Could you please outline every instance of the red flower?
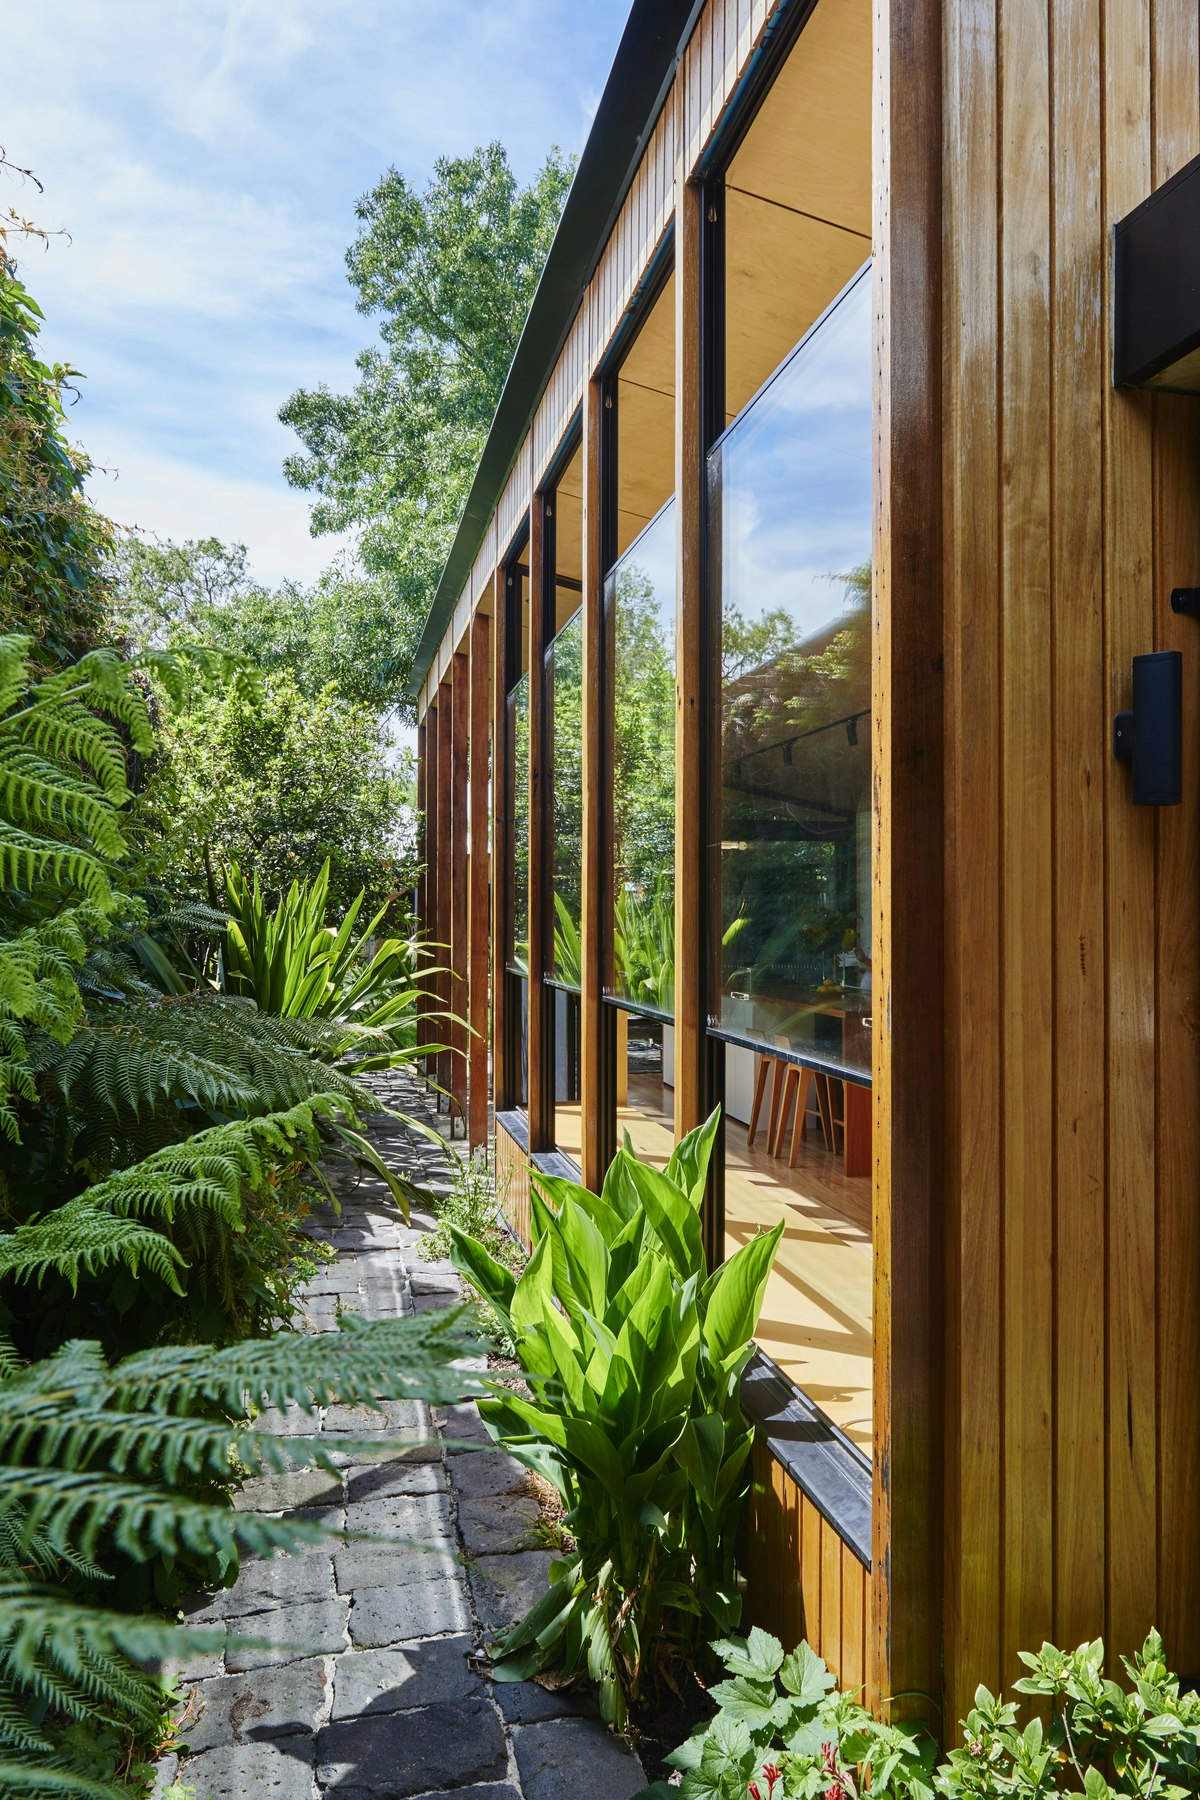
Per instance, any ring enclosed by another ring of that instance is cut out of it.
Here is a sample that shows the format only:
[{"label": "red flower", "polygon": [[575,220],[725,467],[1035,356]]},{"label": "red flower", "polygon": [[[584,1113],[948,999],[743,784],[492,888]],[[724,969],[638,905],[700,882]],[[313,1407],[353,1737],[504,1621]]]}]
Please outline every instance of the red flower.
[{"label": "red flower", "polygon": [[768,1783],[768,1800],[770,1800],[776,1784],[780,1780],[781,1772],[778,1766],[771,1763],[765,1763],[762,1772]]},{"label": "red flower", "polygon": [[761,1794],[757,1783],[752,1780],[748,1785],[748,1794],[751,1800],[761,1800]]}]

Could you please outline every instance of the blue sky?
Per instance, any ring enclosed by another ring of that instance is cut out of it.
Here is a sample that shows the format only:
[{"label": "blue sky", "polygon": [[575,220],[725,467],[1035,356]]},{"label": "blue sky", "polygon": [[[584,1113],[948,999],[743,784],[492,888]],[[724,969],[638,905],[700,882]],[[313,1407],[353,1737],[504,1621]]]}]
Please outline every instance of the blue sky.
[{"label": "blue sky", "polygon": [[628,10],[628,0],[143,0],[42,0],[10,11],[5,26],[6,86],[0,140],[10,160],[36,170],[45,195],[5,180],[0,199],[71,235],[22,253],[24,277],[46,315],[44,353],[71,362],[88,376],[71,417],[72,434],[108,473],[93,480],[94,497],[116,519],[168,538],[211,535],[248,544],[254,570],[266,580],[315,575],[338,546],[308,535],[308,497],[287,488],[280,464],[297,442],[275,414],[295,386],[350,386],[355,353],[373,336],[373,323],[355,312],[342,257],[354,231],[353,205],[390,163],[423,183],[437,158],[500,136],[522,178],[532,175],[551,143],[581,148]]}]

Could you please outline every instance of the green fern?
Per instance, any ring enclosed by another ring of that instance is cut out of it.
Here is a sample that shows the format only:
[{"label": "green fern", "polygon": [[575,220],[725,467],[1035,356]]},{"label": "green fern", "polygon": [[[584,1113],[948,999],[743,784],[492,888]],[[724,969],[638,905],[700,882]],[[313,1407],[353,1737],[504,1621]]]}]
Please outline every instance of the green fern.
[{"label": "green fern", "polygon": [[232,1573],[240,1553],[298,1548],[328,1535],[308,1523],[232,1510],[223,1496],[235,1466],[253,1472],[306,1464],[336,1469],[319,1439],[277,1438],[249,1424],[250,1403],[312,1407],[338,1401],[363,1404],[406,1395],[447,1402],[479,1390],[477,1378],[462,1371],[461,1360],[473,1347],[456,1315],[441,1314],[370,1324],[359,1322],[321,1338],[291,1333],[217,1353],[194,1349],[149,1351],[110,1368],[95,1344],[72,1342],[50,1360],[20,1369],[8,1354],[0,1371],[0,1792],[114,1796],[123,1790],[96,1783],[72,1760],[66,1727],[73,1721],[108,1719],[144,1738],[155,1736],[163,1717],[164,1690],[148,1668],[187,1659],[225,1638],[96,1604],[96,1581],[113,1550],[137,1564],[165,1554],[214,1557]]},{"label": "green fern", "polygon": [[361,1086],[332,1066],[336,1051],[331,1032],[318,1021],[276,1019],[241,1002],[210,996],[187,995],[114,1005],[96,1004],[68,1044],[47,1045],[36,1058],[38,1072],[48,1076],[82,1121],[101,1113],[141,1116],[168,1104],[189,1103],[210,1114],[258,1111],[295,1105],[319,1092],[334,1092],[353,1105],[370,1107],[370,1097]]},{"label": "green fern", "polygon": [[181,1220],[193,1245],[203,1240],[205,1214],[236,1230],[240,1227],[244,1184],[261,1185],[273,1162],[317,1155],[321,1145],[321,1121],[336,1125],[343,1104],[339,1095],[314,1095],[288,1110],[210,1128],[114,1174],[65,1203],[0,1238],[0,1277],[40,1283],[50,1272],[62,1277],[76,1290],[81,1274],[95,1275],[118,1264],[134,1275],[146,1267],[179,1294],[183,1254],[163,1233]]}]

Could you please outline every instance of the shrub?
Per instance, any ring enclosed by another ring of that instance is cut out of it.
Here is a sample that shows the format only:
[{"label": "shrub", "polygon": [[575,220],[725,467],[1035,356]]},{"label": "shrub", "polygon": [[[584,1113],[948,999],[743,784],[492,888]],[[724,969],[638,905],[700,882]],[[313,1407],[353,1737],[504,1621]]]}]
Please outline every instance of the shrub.
[{"label": "shrub", "polygon": [[551,1590],[496,1647],[496,1674],[518,1680],[557,1663],[569,1676],[585,1668],[599,1684],[604,1716],[617,1725],[663,1681],[676,1687],[685,1680],[704,1635],[735,1626],[741,1611],[733,1549],[753,1437],[740,1406],[739,1385],[782,1227],[751,1240],[710,1277],[702,1247],[700,1213],[718,1114],[678,1144],[664,1173],[639,1163],[628,1146],[617,1153],[600,1194],[533,1172],[532,1256],[518,1279],[475,1239],[451,1228],[455,1264],[496,1308],[511,1334],[534,1399],[502,1391],[480,1406],[494,1437],[559,1490],[578,1553],[551,1566]]},{"label": "shrub", "polygon": [[684,1773],[680,1786],[654,1782],[635,1800],[814,1800],[820,1794],[835,1800],[932,1800],[936,1792],[953,1800],[1049,1800],[1052,1795],[1083,1794],[1090,1800],[1117,1795],[1146,1800],[1181,1800],[1200,1791],[1200,1695],[1180,1692],[1179,1680],[1167,1670],[1160,1636],[1151,1631],[1137,1657],[1121,1660],[1132,1685],[1130,1692],[1104,1676],[1104,1644],[1096,1640],[1068,1654],[1045,1643],[1038,1654],[1020,1653],[1029,1673],[1014,1686],[1048,1705],[1048,1712],[1019,1725],[1017,1703],[999,1700],[981,1686],[962,1729],[964,1742],[935,1767],[936,1743],[920,1726],[884,1724],[870,1716],[854,1695],[839,1692],[827,1666],[804,1642],[786,1658],[778,1640],[755,1628],[746,1640],[717,1644],[730,1678],[711,1690],[719,1712],[666,1760]]},{"label": "shrub", "polygon": [[232,854],[273,893],[284,893],[294,878],[314,878],[327,858],[331,868],[329,891],[334,905],[344,911],[362,888],[372,910],[412,883],[410,848],[404,839],[408,785],[389,762],[390,745],[370,708],[345,700],[332,687],[304,695],[289,670],[276,668],[253,684],[239,683],[191,697],[183,709],[162,718],[150,782],[139,808],[148,849],[169,889],[199,899],[209,897],[209,871]]},{"label": "shrub", "polygon": [[[424,1234],[419,1243],[420,1254],[434,1261],[452,1256],[453,1232],[457,1231],[481,1244],[490,1256],[516,1276],[527,1261],[521,1245],[506,1226],[501,1215],[501,1199],[496,1195],[493,1177],[483,1150],[476,1150],[468,1161],[455,1160],[452,1190],[437,1203],[435,1228]],[[487,1299],[480,1297],[474,1302],[480,1334],[489,1340],[498,1354],[511,1359],[517,1350],[504,1320]]]}]

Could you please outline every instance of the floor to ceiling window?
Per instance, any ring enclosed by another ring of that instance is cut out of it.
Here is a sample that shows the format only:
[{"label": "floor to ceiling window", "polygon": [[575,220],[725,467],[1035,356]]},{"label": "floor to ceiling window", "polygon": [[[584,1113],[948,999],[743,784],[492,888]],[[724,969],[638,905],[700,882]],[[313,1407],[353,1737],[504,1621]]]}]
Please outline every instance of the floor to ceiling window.
[{"label": "floor to ceiling window", "polygon": [[529,785],[529,579],[527,562],[523,561],[523,545],[512,551],[505,568],[506,643],[506,739],[504,768],[507,785],[506,812],[510,825],[505,854],[505,979],[508,984],[509,1067],[513,1072],[513,1090],[506,1099],[522,1108],[528,1103],[529,911],[529,852],[530,830]]},{"label": "floor to ceiling window", "polygon": [[583,651],[582,584],[582,446],[578,446],[545,496],[543,549],[546,589],[545,695],[547,783],[550,796],[548,857],[551,915],[546,936],[546,980],[551,985],[554,1050],[555,1144],[575,1147],[580,1134],[580,1015],[582,880]]},{"label": "floor to ceiling window", "polygon": [[713,714],[710,1033],[724,1045],[726,1124],[724,1207],[727,1250],[783,1215],[788,1224],[760,1323],[759,1344],[852,1439],[869,1447],[871,1423],[870,1069],[871,1063],[871,602],[870,9],[865,0],[818,0],[717,188],[724,247],[723,430],[707,459]]},{"label": "floor to ceiling window", "polygon": [[674,276],[658,292],[607,390],[612,482],[608,567],[604,584],[606,711],[607,877],[604,971],[605,998],[615,1011],[617,1142],[627,1131],[640,1154],[665,1163],[673,1141],[675,747]]}]

